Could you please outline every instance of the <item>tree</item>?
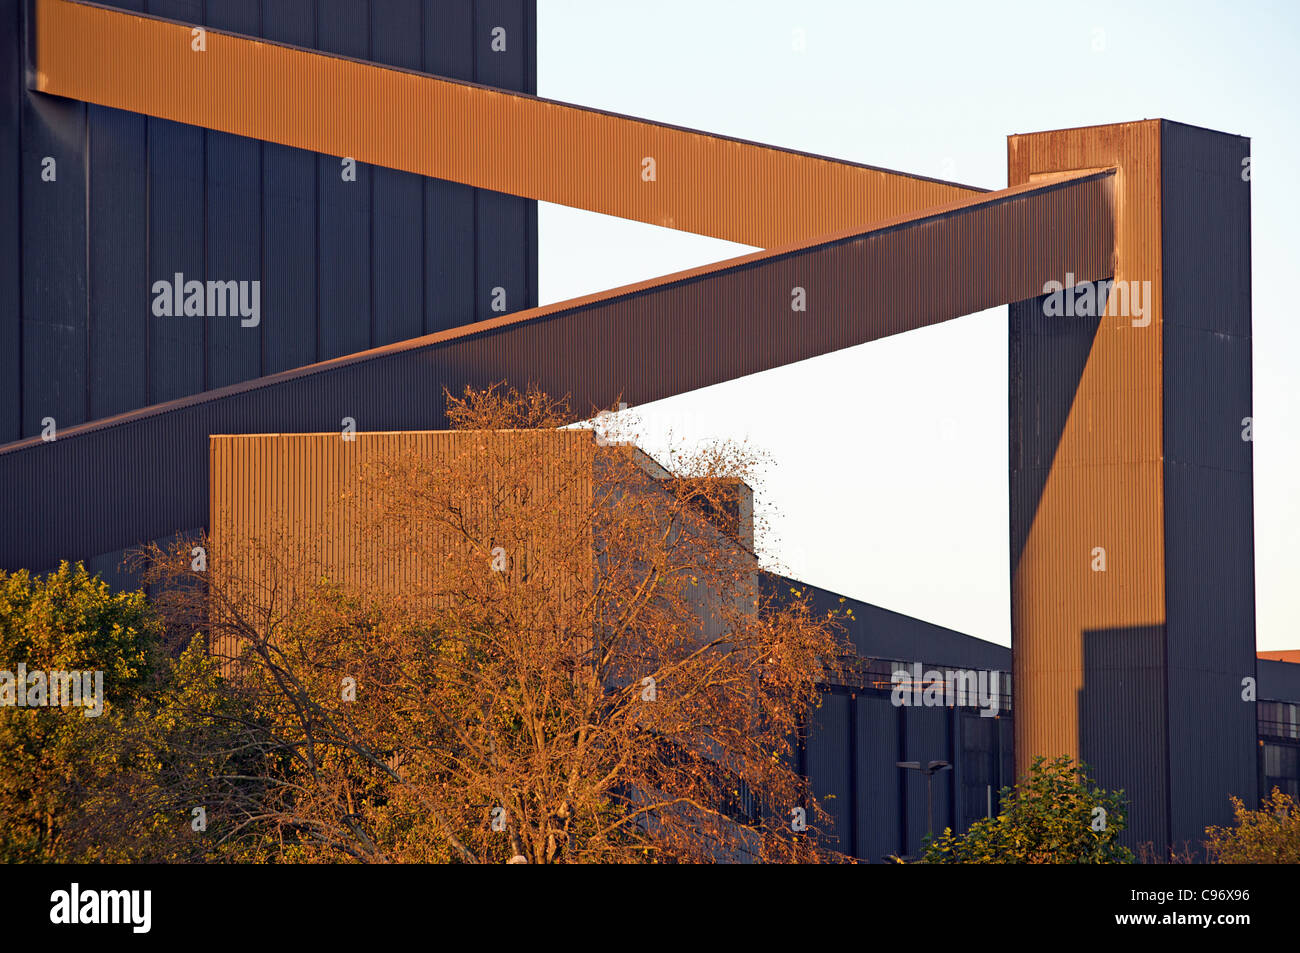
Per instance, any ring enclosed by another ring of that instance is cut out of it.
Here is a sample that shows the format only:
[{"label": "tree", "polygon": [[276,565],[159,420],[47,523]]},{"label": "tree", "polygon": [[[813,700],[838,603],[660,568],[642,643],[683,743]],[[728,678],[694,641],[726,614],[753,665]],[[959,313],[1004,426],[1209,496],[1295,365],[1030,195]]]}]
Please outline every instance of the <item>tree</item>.
[{"label": "tree", "polygon": [[1274,787],[1269,797],[1263,800],[1259,810],[1247,809],[1243,801],[1233,795],[1230,799],[1234,807],[1236,827],[1211,826],[1206,829],[1207,857],[1211,863],[1300,864],[1300,805],[1289,795]]},{"label": "tree", "polygon": [[65,563],[44,577],[0,571],[0,773],[0,859],[6,862],[76,862],[109,860],[190,859],[205,854],[205,846],[192,842],[186,805],[167,805],[168,776],[198,770],[185,750],[186,740],[214,728],[200,716],[216,702],[213,665],[197,644],[174,660],[163,652],[160,625],[141,592],[116,592],[82,565]]},{"label": "tree", "polygon": [[[314,524],[213,525],[206,572],[195,571],[187,547],[150,552],[150,581],[162,587],[159,605],[174,632],[206,631],[225,663],[223,687],[259,717],[246,725],[238,747],[262,752],[268,769],[255,786],[228,786],[208,803],[248,840],[276,840],[292,860],[550,862],[822,859],[829,856],[814,835],[824,816],[794,768],[791,746],[822,683],[849,650],[832,615],[816,616],[804,600],[762,596],[752,542],[740,529],[756,456],[743,445],[717,443],[668,471],[631,445],[556,426],[574,419],[566,405],[532,388],[524,394],[498,386],[447,400],[456,432],[425,453],[401,448],[374,453],[333,510]],[[801,811],[809,825],[790,824]]]},{"label": "tree", "polygon": [[[45,577],[34,577],[25,571],[0,574],[0,725],[0,858],[7,862],[49,861],[68,857],[67,835],[85,792],[114,771],[112,753],[103,744],[120,724],[125,712],[151,684],[157,661],[152,649],[152,621],[141,594],[114,594],[82,566],[65,563]],[[81,701],[91,705],[72,703],[73,688]],[[61,682],[52,694],[50,682]]]},{"label": "tree", "polygon": [[1133,852],[1117,843],[1125,821],[1123,791],[1106,791],[1092,784],[1086,766],[1064,755],[1050,762],[1041,756],[1035,759],[1030,771],[1012,788],[1003,788],[1000,795],[1003,808],[997,817],[978,821],[963,835],[956,835],[948,828],[923,850],[922,863],[1132,863]]}]

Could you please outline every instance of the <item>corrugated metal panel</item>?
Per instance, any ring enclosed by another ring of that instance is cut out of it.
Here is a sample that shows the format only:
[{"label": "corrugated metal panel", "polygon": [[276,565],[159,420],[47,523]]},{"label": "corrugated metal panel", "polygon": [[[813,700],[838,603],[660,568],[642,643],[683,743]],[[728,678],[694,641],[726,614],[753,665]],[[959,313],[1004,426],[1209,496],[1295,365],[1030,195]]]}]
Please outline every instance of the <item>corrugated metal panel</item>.
[{"label": "corrugated metal panel", "polygon": [[[1009,181],[1101,164],[1118,166],[1116,281],[1150,282],[1145,316],[1114,314],[1067,329],[1039,312],[1041,300],[1012,306],[1011,485],[1017,765],[1023,773],[1033,756],[1068,753],[1094,764],[1102,784],[1125,789],[1134,807],[1128,842],[1174,843],[1200,838],[1206,824],[1226,821],[1229,792],[1253,797],[1253,725],[1239,689],[1253,667],[1253,584],[1249,446],[1240,444],[1241,418],[1249,415],[1249,193],[1240,179],[1246,141],[1157,121],[1018,136],[1009,139]],[[1094,546],[1106,549],[1106,571],[1092,571]]]},{"label": "corrugated metal panel", "polygon": [[[372,260],[374,288],[374,345],[386,344],[424,334],[423,240],[425,228],[423,215],[404,214],[407,209],[420,209],[423,201],[423,177],[390,169],[374,169]],[[369,59],[406,69],[420,70],[423,65],[422,7],[420,0],[393,0],[375,7]],[[521,257],[527,257],[531,249],[520,240],[522,230],[515,232],[513,244]],[[503,247],[511,242],[501,241]]]},{"label": "corrugated metal panel", "polygon": [[849,696],[844,694],[827,694],[822,696],[820,706],[811,712],[806,751],[806,769],[812,793],[831,820],[823,832],[823,842],[832,849],[852,854],[853,846],[851,835],[852,792],[850,784],[851,757],[849,721],[852,715],[852,705]]},{"label": "corrugated metal panel", "polygon": [[[536,236],[535,203],[502,191],[478,191],[476,214],[476,318],[481,320],[519,309],[521,302],[536,302],[536,258],[522,254],[490,254],[490,249],[501,246],[505,236],[528,234]],[[535,77],[528,77],[530,44],[517,43],[514,38],[527,36],[526,10],[519,0],[479,0],[474,6],[475,81],[485,86],[516,90],[535,89]],[[495,149],[511,148],[505,142],[497,142]],[[537,150],[536,143],[525,149]]]},{"label": "corrugated metal panel", "polygon": [[962,712],[958,719],[960,744],[956,753],[958,808],[956,819],[961,829],[968,829],[971,824],[999,811],[999,795],[1002,784],[1002,726],[1007,723],[1009,716],[994,718],[981,717],[978,713]]},{"label": "corrugated metal panel", "polygon": [[[535,202],[510,198],[510,215],[485,217],[485,234],[473,240],[475,189],[360,165],[355,183],[342,183],[340,159],[108,108],[68,103],[25,89],[21,4],[11,8],[21,27],[4,35],[7,88],[3,106],[16,125],[2,148],[17,150],[22,141],[59,162],[57,183],[42,183],[39,165],[7,178],[30,214],[0,204],[1,220],[17,240],[2,268],[30,268],[31,295],[0,314],[0,390],[15,390],[3,404],[13,427],[0,426],[0,443],[39,433],[46,416],[66,427],[373,346],[473,320],[475,273],[510,276],[509,303],[513,311],[535,305]],[[461,65],[472,80],[474,36],[469,4],[327,2],[326,21],[318,23],[315,0],[243,0],[207,5],[198,0],[123,0],[115,6],[311,46],[321,45],[405,67]],[[190,280],[261,281],[261,324],[247,328],[228,317],[180,319],[152,314],[154,281]],[[512,57],[532,64],[532,2],[513,0],[525,29],[512,34]],[[4,281],[2,294],[21,295],[23,280]],[[524,87],[535,85],[527,66]]]},{"label": "corrugated metal panel", "polygon": [[896,766],[901,757],[898,728],[899,710],[892,705],[886,695],[862,694],[856,701],[856,727],[855,731],[857,778],[857,843],[855,855],[870,862],[878,862],[902,849],[899,839],[900,823],[900,769]]},{"label": "corrugated metal panel", "polygon": [[[372,344],[371,223],[374,168],[359,161],[348,174],[356,179],[346,180],[341,157],[362,158],[355,149],[317,148],[322,154],[318,159],[319,271],[319,358],[323,360],[361,351]],[[317,45],[322,51],[366,59],[370,50],[370,5],[340,0],[320,0]]]},{"label": "corrugated metal panel", "polygon": [[[1116,281],[1151,281],[1150,325],[1134,328],[1131,317],[1104,316],[1089,344],[1076,334],[1045,333],[1044,323],[1027,320],[1024,310],[1034,302],[1013,308],[1010,371],[1012,448],[1035,447],[1032,458],[1011,461],[1012,614],[1017,772],[1025,773],[1035,755],[1070,754],[1091,761],[1122,759],[1123,784],[1131,798],[1149,806],[1165,803],[1164,760],[1143,757],[1163,744],[1164,722],[1134,724],[1122,755],[1093,748],[1080,705],[1086,691],[1090,710],[1123,709],[1131,681],[1121,687],[1104,673],[1087,671],[1089,641],[1109,633],[1130,633],[1132,639],[1164,623],[1164,553],[1161,463],[1162,394],[1160,384],[1160,146],[1158,121],[1012,136],[1008,139],[1009,183],[1027,182],[1037,174],[1116,165]],[[1092,571],[1095,547],[1106,549],[1106,571]],[[1036,448],[1044,439],[1056,446]]]},{"label": "corrugated metal panel", "polygon": [[[950,709],[938,707],[908,707],[901,712],[905,730],[905,746],[903,755],[899,760],[919,762],[923,767],[933,760],[952,761],[950,729],[951,718]],[[927,780],[920,771],[895,768],[904,778],[907,808],[905,852],[916,857],[920,852],[928,830],[929,818],[927,810]],[[951,794],[953,781],[951,769],[934,775],[931,784],[933,795],[933,824],[935,835],[954,825]]]},{"label": "corrugated metal panel", "polygon": [[1260,658],[1257,663],[1259,698],[1279,701],[1300,702],[1300,663]]},{"label": "corrugated metal panel", "polygon": [[0,444],[18,439],[22,434],[23,423],[21,362],[22,354],[22,234],[21,217],[24,176],[21,148],[22,136],[21,111],[25,78],[24,29],[21,0],[0,0]]},{"label": "corrugated metal panel", "polygon": [[[231,314],[207,314],[204,344],[206,367],[203,389],[222,387],[262,375],[260,290],[264,285],[262,237],[262,143],[221,133],[210,132],[205,135],[204,247],[206,280],[259,283],[259,324],[245,327],[242,318],[232,319]],[[260,20],[257,0],[222,3],[208,14],[215,24],[230,29],[257,30]]]},{"label": "corrugated metal panel", "polygon": [[[262,290],[262,307],[275,319],[266,321],[261,329],[262,373],[271,374],[317,361],[317,315],[319,288],[317,265],[317,156],[273,143],[263,143],[262,224],[263,267],[265,280]],[[262,4],[262,34],[271,41],[312,47],[317,33],[316,0],[279,0]]]},{"label": "corrugated metal panel", "polygon": [[148,169],[160,171],[149,176],[149,271],[143,280],[143,306],[149,308],[148,368],[149,401],[162,403],[204,390],[204,323],[202,319],[181,320],[152,313],[152,283],[174,281],[176,273],[183,275],[182,281],[205,280],[204,227],[205,215],[204,130],[164,120],[148,120]]},{"label": "corrugated metal panel", "polygon": [[[62,557],[91,556],[203,523],[207,480],[203,449],[210,433],[336,431],[348,415],[364,430],[441,428],[444,386],[454,392],[504,379],[567,395],[582,415],[619,399],[642,403],[1023,298],[1049,275],[1066,269],[1094,277],[1111,262],[1110,175],[1102,173],[1064,182],[1001,193],[946,212],[789,252],[761,254],[352,356],[67,431],[53,444],[32,440],[0,448],[0,476],[12,491],[0,504],[9,533],[0,543],[0,565],[42,567]],[[62,503],[55,511],[35,511],[23,501],[54,494]],[[791,288],[805,288],[808,311],[791,311]],[[1090,223],[1090,228],[1061,228],[1061,222]]]},{"label": "corrugated metal panel", "polygon": [[262,305],[268,318],[261,327],[263,373],[271,374],[312,363],[318,359],[317,320],[319,295],[316,234],[318,230],[317,181],[318,158],[312,154],[266,142],[263,153],[263,270],[267,279],[262,288]]},{"label": "corrugated metal panel", "polygon": [[[1162,626],[1097,629],[1083,633],[1084,684],[1078,695],[1068,701],[1076,710],[1079,724],[1079,752],[1092,769],[1095,780],[1103,788],[1124,790],[1128,801],[1128,817],[1123,842],[1134,848],[1148,841],[1158,845],[1167,844],[1169,789],[1167,770],[1169,752],[1166,737],[1167,700]],[[1028,716],[1017,697],[1016,724]],[[1254,742],[1246,743],[1248,755]]]},{"label": "corrugated metal panel", "polygon": [[[979,190],[702,134],[507,93],[211,32],[201,61],[190,52],[188,27],[57,0],[37,0],[41,91],[334,155],[349,155],[368,163],[765,247],[775,247],[971,196]],[[526,46],[519,50],[523,65],[513,60],[507,28],[507,53],[496,53],[483,30],[485,16],[523,27],[528,21],[516,2],[477,7],[478,76],[504,81],[530,77]],[[321,48],[344,51],[325,37],[325,26],[346,22],[321,8]],[[755,195],[798,196],[798,201],[753,202]],[[656,160],[653,182],[642,177],[646,157]],[[354,39],[347,55],[366,55]]]},{"label": "corrugated metal panel", "polygon": [[[507,545],[514,565],[526,565],[533,547],[555,545],[555,559],[544,562],[563,565],[588,581],[595,564],[590,541],[595,438],[588,429],[536,432],[431,432],[357,433],[345,441],[339,433],[213,436],[210,440],[212,571],[260,583],[260,591],[291,590],[296,579],[327,579],[359,593],[400,592],[404,598],[438,597],[440,577],[429,559],[442,561],[466,550],[464,538],[434,522],[420,528],[418,548],[372,519],[392,502],[382,496],[385,488],[364,478],[374,467],[387,463],[417,462],[428,480],[454,476],[465,532],[483,546],[485,568],[492,539]],[[533,544],[505,538],[492,528],[494,509],[471,489],[481,479],[498,486],[503,475],[512,483],[525,478],[533,489],[532,499],[547,501],[543,511],[535,516],[544,539]],[[218,654],[233,655],[231,645],[219,645]],[[280,565],[286,575],[272,575],[271,566]]]},{"label": "corrugated metal panel", "polygon": [[89,109],[89,189],[87,262],[89,269],[90,338],[88,348],[91,383],[89,407],[85,419],[95,419],[131,410],[149,404],[148,375],[141,372],[148,347],[150,310],[146,284],[148,272],[148,198],[146,118],[93,105]]},{"label": "corrugated metal panel", "polygon": [[1256,673],[1252,442],[1243,440],[1243,419],[1251,416],[1250,182],[1243,180],[1243,161],[1250,154],[1250,140],[1164,121],[1162,125],[1162,189],[1164,306],[1163,339],[1165,532],[1169,744],[1170,826],[1173,842],[1197,838],[1206,825],[1232,823],[1231,793],[1256,804],[1255,706],[1242,700],[1242,680]]},{"label": "corrugated metal panel", "polygon": [[853,618],[840,620],[859,656],[867,658],[923,661],[939,665],[1011,672],[1011,653],[1009,648],[852,598],[796,580],[768,574],[767,586],[778,594],[791,586],[806,594],[818,612],[852,610]]},{"label": "corrugated metal panel", "polygon": [[[23,235],[20,258],[23,270],[22,291],[23,433],[41,433],[43,419],[52,418],[60,428],[85,418],[89,389],[86,357],[88,332],[86,244],[86,105],[24,95],[22,102],[21,170]],[[42,177],[47,170],[56,177],[48,182]]]},{"label": "corrugated metal panel", "polygon": [[[856,772],[850,824],[856,857],[874,862],[892,854],[917,852],[926,826],[924,778],[896,767],[899,760],[948,760],[954,768],[935,777],[935,829],[951,826],[964,831],[972,820],[985,817],[990,785],[996,811],[998,789],[1013,782],[1011,713],[1004,708],[998,717],[984,717],[970,709],[895,707],[887,677],[879,685],[826,687],[822,690],[833,697],[852,700],[853,728],[850,736],[824,729],[811,740],[806,768],[818,791],[848,784],[833,766],[841,763]],[[792,588],[811,600],[815,611],[853,609],[854,619],[842,621],[859,654],[870,658],[892,658],[922,662],[924,670],[970,668],[1007,672],[1010,666],[1009,649],[850,599],[842,602],[838,594],[782,577],[765,574],[762,583],[766,594],[781,600]],[[839,739],[849,747],[837,752],[829,749]],[[900,833],[906,811],[908,836]],[[820,725],[821,710],[814,713],[813,726]]]}]

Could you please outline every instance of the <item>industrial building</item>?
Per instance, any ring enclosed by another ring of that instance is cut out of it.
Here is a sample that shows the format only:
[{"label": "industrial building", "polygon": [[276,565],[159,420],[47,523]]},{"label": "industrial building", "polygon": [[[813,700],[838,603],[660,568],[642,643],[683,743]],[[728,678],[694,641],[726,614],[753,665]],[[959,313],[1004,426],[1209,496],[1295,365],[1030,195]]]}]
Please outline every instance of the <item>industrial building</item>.
[{"label": "industrial building", "polygon": [[[863,659],[1008,673],[1015,709],[895,707],[877,683],[828,687],[829,700],[802,756],[817,791],[835,795],[836,833],[860,857],[914,852],[926,825],[925,782],[896,763],[947,759],[954,769],[935,777],[935,826],[962,826],[991,808],[993,792],[1039,755],[1076,755],[1131,799],[1130,843],[1180,844],[1231,818],[1229,794],[1256,803],[1263,785],[1297,783],[1297,663],[1255,657],[1252,447],[1240,427],[1251,411],[1249,140],[1161,119],[1009,136],[1007,189],[990,191],[536,99],[535,5],[527,0],[125,0],[97,5],[66,0],[0,0],[0,225],[0,567],[44,570],[69,557],[113,577],[126,550],[208,527],[212,435],[444,429],[443,392],[505,380],[571,396],[575,409],[636,405],[1008,303],[1012,650],[862,604],[852,636]],[[536,200],[744,242],[764,251],[572,301],[537,308]]]}]

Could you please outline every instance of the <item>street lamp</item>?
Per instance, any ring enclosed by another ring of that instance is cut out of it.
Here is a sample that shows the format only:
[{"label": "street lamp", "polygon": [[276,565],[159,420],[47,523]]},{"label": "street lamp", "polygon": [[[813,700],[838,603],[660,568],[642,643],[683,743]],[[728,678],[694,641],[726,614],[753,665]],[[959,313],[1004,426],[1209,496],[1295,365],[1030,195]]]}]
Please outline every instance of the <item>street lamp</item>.
[{"label": "street lamp", "polygon": [[927,811],[928,835],[932,840],[933,834],[933,816],[932,779],[934,774],[952,767],[950,763],[941,760],[929,761],[927,766],[923,768],[920,762],[911,761],[907,762],[896,762],[897,766],[902,769],[912,769],[920,771],[927,777]]}]

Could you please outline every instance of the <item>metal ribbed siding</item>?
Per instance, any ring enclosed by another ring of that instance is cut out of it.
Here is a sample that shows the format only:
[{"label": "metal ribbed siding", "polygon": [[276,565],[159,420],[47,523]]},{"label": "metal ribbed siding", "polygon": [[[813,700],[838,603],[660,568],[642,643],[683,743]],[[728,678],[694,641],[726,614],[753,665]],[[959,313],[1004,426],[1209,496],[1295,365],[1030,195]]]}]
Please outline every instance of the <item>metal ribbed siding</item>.
[{"label": "metal ribbed siding", "polygon": [[[530,475],[537,490],[556,494],[556,518],[567,526],[589,524],[595,437],[586,429],[542,432],[426,432],[356,433],[347,441],[338,433],[220,435],[211,437],[208,456],[211,475],[209,507],[214,553],[223,567],[233,560],[256,576],[263,546],[288,544],[291,555],[304,560],[297,572],[315,580],[324,577],[353,590],[374,593],[377,589],[414,594],[426,589],[433,575],[423,555],[401,551],[398,541],[379,537],[367,518],[376,508],[375,490],[361,480],[367,466],[408,456],[458,467],[469,482],[496,469],[498,460],[541,461],[540,469]],[[428,554],[459,543],[430,528]],[[483,504],[471,495],[459,502],[472,523]],[[219,654],[232,647],[218,646]]]},{"label": "metal ribbed siding", "polygon": [[[361,478],[367,466],[411,455],[434,465],[454,465],[470,485],[483,475],[493,480],[500,460],[543,461],[528,475],[536,492],[550,494],[553,508],[546,514],[563,533],[577,526],[582,552],[592,553],[590,520],[596,440],[589,430],[539,432],[433,432],[359,433],[345,442],[338,433],[213,436],[210,446],[214,572],[226,571],[234,564],[254,578],[266,570],[258,545],[289,543],[281,553],[304,560],[289,573],[312,579],[326,578],[355,592],[389,591],[413,597],[427,590],[437,573],[426,560],[462,544],[457,537],[429,526],[428,550],[417,554],[397,548],[406,541],[382,536],[367,520],[378,500]],[[470,495],[459,502],[471,524],[482,515],[484,504]],[[213,648],[218,655],[235,655],[236,645],[222,641]],[[528,559],[526,548],[511,551],[511,559]]]},{"label": "metal ribbed siding", "polygon": [[[1136,635],[1164,621],[1163,538],[1161,461],[1160,310],[1159,122],[1140,123],[1014,136],[1008,139],[1009,183],[1025,182],[1037,174],[1113,165],[1121,168],[1116,180],[1116,280],[1151,280],[1155,299],[1149,328],[1132,328],[1129,318],[1104,318],[1089,347],[1055,326],[1071,319],[1036,325],[1023,317],[1023,305],[1013,308],[1010,368],[1012,449],[1055,439],[1055,446],[1033,458],[1011,461],[1012,614],[1017,772],[1025,773],[1035,755],[1070,754],[1092,762],[1105,761],[1098,774],[1103,785],[1126,788],[1132,798],[1152,803],[1163,800],[1163,757],[1142,762],[1116,751],[1081,749],[1081,693],[1101,687],[1085,678],[1085,659],[1094,633],[1129,629]],[[1031,436],[1042,424],[1041,404],[1067,409],[1059,433]],[[1098,545],[1107,550],[1107,572],[1090,571],[1091,551]],[[1140,726],[1158,746],[1163,725]],[[1090,694],[1089,706],[1106,708],[1106,701]],[[1140,832],[1161,843],[1164,832]],[[1118,692],[1138,690],[1130,679]],[[1120,751],[1147,747],[1131,744]]]},{"label": "metal ribbed siding", "polygon": [[901,758],[898,727],[899,714],[888,698],[863,693],[855,701],[856,723],[855,733],[857,777],[857,841],[855,855],[870,862],[878,862],[888,855],[902,851],[899,832],[900,828],[899,769],[896,765]]},{"label": "metal ribbed siding", "polygon": [[[919,850],[926,823],[924,778],[897,768],[898,760],[948,760],[955,768],[935,777],[935,828],[951,826],[964,830],[968,820],[985,816],[987,794],[982,784],[969,793],[964,782],[971,775],[993,785],[995,798],[1000,786],[1013,783],[1011,713],[1005,712],[997,719],[986,719],[969,711],[957,713],[945,708],[894,707],[889,693],[838,686],[824,690],[823,707],[812,712],[804,766],[815,795],[836,794],[822,805],[835,816],[836,847],[872,863],[892,854],[913,854]],[[841,620],[860,657],[920,661],[925,669],[968,668],[1008,671],[1011,653],[1007,648],[783,577],[764,573],[762,583],[764,594],[782,600],[793,587],[811,600],[815,612],[852,609],[855,618]],[[851,730],[843,721],[851,717]]]},{"label": "metal ribbed siding", "polygon": [[1251,416],[1251,366],[1250,184],[1242,180],[1242,160],[1250,154],[1250,140],[1166,121],[1161,124],[1164,309],[1163,339],[1166,619],[1170,826],[1173,841],[1197,838],[1207,824],[1227,825],[1234,820],[1229,793],[1256,804],[1255,706],[1241,700],[1242,678],[1256,674],[1252,456],[1253,443],[1241,440],[1243,418]]},{"label": "metal ribbed siding", "polygon": [[[43,29],[39,35],[42,91],[334,155],[351,155],[368,163],[770,248],[966,198],[983,190],[728,139],[518,95],[212,33],[201,66],[189,51],[189,33],[183,26],[101,10],[61,0],[36,0]],[[529,9],[495,2],[478,7],[478,62],[474,73],[481,83],[516,79],[519,69],[482,46],[487,16],[529,27]],[[643,158],[656,159],[656,180],[641,179]]]},{"label": "metal ribbed siding", "polygon": [[[22,234],[20,240],[22,306],[0,317],[0,321],[21,321],[23,433],[39,433],[45,417],[68,423],[84,419],[87,400],[87,337],[86,186],[86,107],[82,104],[23,95],[20,103],[22,167],[20,177]],[[56,183],[40,181],[46,156],[56,158]]]},{"label": "metal ribbed siding", "polygon": [[[897,760],[920,762],[923,767],[933,760],[953,761],[951,729],[953,719],[951,709],[934,707],[900,707],[905,739],[903,755]],[[917,855],[928,831],[926,779],[919,771],[894,768],[901,776],[906,794],[906,839],[904,850],[911,856]],[[933,821],[935,834],[955,824],[952,795],[953,771],[948,770],[934,776],[931,783],[933,791]]]},{"label": "metal ribbed siding", "polygon": [[1300,663],[1265,659],[1257,660],[1259,698],[1279,701],[1300,702]]},{"label": "metal ribbed siding", "polygon": [[25,61],[23,53],[23,0],[0,0],[0,69],[0,445],[21,435],[21,380],[22,338],[20,321],[22,294],[22,239],[21,230],[22,186],[21,111],[23,100]]},{"label": "metal ribbed siding", "polygon": [[[1206,824],[1224,820],[1228,792],[1254,793],[1247,766],[1255,741],[1240,699],[1240,678],[1250,673],[1253,627],[1248,450],[1234,444],[1249,399],[1249,306],[1248,199],[1240,181],[1243,140],[1156,121],[1016,136],[1009,139],[1009,182],[1028,181],[1034,174],[1118,165],[1116,280],[1151,281],[1150,326],[1133,328],[1130,316],[1107,316],[1098,322],[1042,318],[1035,300],[1011,307],[1011,492],[1017,768],[1024,772],[1035,755],[1073,754],[1091,763],[1102,786],[1125,789],[1134,807],[1127,842],[1165,844],[1200,837]],[[1107,572],[1089,569],[1094,545],[1107,548]],[[1204,169],[1224,167],[1208,193]]]},{"label": "metal ribbed siding", "polygon": [[[11,490],[0,504],[8,532],[0,541],[0,566],[40,568],[65,557],[92,556],[202,524],[206,514],[206,447],[209,434],[336,431],[348,416],[363,430],[417,430],[443,427],[443,386],[458,394],[466,383],[481,386],[503,379],[567,395],[582,414],[619,398],[639,404],[1019,299],[1057,270],[1096,276],[1110,261],[1110,229],[1075,231],[1052,226],[1062,221],[1105,221],[1112,177],[1100,174],[979,201],[951,212],[792,252],[747,257],[738,264],[714,265],[612,293],[404,343],[68,431],[52,444],[31,440],[0,449],[0,481]],[[809,311],[790,312],[790,289],[806,287]],[[56,508],[33,508],[30,499],[58,499]]]},{"label": "metal ribbed siding", "polygon": [[810,713],[809,731],[806,746],[806,769],[812,793],[831,820],[823,827],[823,842],[831,848],[852,855],[853,851],[851,770],[854,764],[851,756],[849,723],[852,713],[852,701],[848,694],[826,694],[821,697],[821,705]]},{"label": "metal ribbed siding", "polygon": [[[149,404],[150,373],[146,370],[150,331],[150,312],[142,285],[150,271],[148,229],[150,203],[147,151],[149,119],[97,106],[88,106],[89,194],[87,246],[85,252],[89,270],[88,341],[87,346],[89,381],[88,408],[66,423],[112,415]],[[60,227],[73,231],[73,223],[63,222]],[[28,416],[28,433],[34,423]]]},{"label": "metal ribbed siding", "polygon": [[[320,303],[317,244],[319,214],[318,168],[323,159],[313,154],[266,142],[262,146],[262,226],[261,241],[264,273],[281,279],[263,284],[262,305],[266,314],[275,316],[261,327],[262,373],[271,374],[310,363],[318,359],[318,310]],[[262,32],[268,40],[311,46],[317,41],[317,0],[271,3],[263,7]],[[466,306],[461,313],[471,313]]]},{"label": "metal ribbed siding", "polygon": [[[0,162],[22,160],[11,176],[13,205],[0,196],[0,222],[13,248],[0,267],[24,272],[0,284],[0,372],[0,444],[38,433],[45,416],[65,427],[452,326],[488,315],[491,288],[505,286],[510,311],[536,303],[536,217],[532,200],[493,196],[494,205],[476,211],[476,191],[466,186],[358,165],[356,183],[342,183],[339,159],[95,105],[75,103],[26,91],[22,2],[6,0],[0,15],[16,23],[2,34],[4,77]],[[307,0],[201,2],[120,0],[115,6],[230,30],[473,79],[478,28],[472,3]],[[191,279],[261,280],[261,327],[241,328],[237,318],[157,317],[151,311],[153,280],[169,280],[176,271]],[[494,56],[527,92],[536,86],[532,2],[509,0],[496,15],[513,16],[512,49]],[[48,154],[58,159],[58,184],[40,182],[40,161]]]},{"label": "metal ribbed siding", "polygon": [[853,619],[842,618],[841,623],[859,656],[867,658],[902,659],[922,658],[948,666],[1010,672],[1011,658],[1010,648],[867,603],[781,576],[770,576],[778,593],[782,586],[806,591],[817,613],[853,611]]}]

